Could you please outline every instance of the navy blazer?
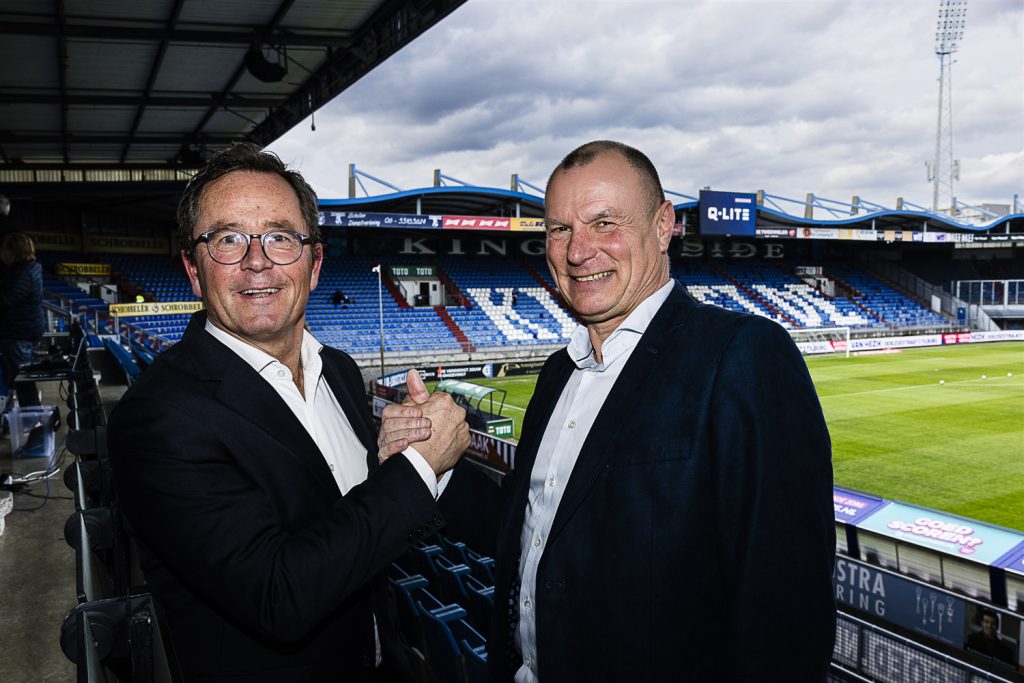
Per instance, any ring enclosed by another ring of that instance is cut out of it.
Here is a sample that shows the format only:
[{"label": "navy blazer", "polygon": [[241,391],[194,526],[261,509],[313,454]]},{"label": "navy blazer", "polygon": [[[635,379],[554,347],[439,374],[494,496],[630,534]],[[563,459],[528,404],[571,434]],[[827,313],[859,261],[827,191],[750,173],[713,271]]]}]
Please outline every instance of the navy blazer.
[{"label": "navy blazer", "polygon": [[[383,571],[412,544],[441,525],[438,507],[409,460],[397,456],[378,467],[375,434],[357,366],[345,353],[326,347],[321,351],[324,375],[364,447],[370,477],[342,497],[322,453],[280,396],[251,366],[205,331],[206,314],[195,313],[181,341],[163,354],[126,393],[111,415],[108,436],[120,506],[138,541],[140,561],[152,593],[163,606],[185,680],[308,681],[349,681],[384,672],[399,681],[413,678],[416,665],[401,642]],[[374,615],[380,632],[384,671],[374,671]]]},{"label": "navy blazer", "polygon": [[[564,491],[539,567],[534,604],[540,681],[823,681],[831,658],[835,626],[835,607],[831,581],[835,549],[830,441],[817,396],[803,360],[785,329],[770,320],[695,302],[678,282],[642,337],[600,411]],[[514,470],[503,482],[503,498],[467,465],[460,465],[440,501],[451,534],[496,556],[495,610],[489,638],[489,662],[493,681],[508,680],[509,614],[505,607],[518,571],[521,534],[532,467],[549,418],[575,366],[563,348],[547,359],[525,417]]]}]

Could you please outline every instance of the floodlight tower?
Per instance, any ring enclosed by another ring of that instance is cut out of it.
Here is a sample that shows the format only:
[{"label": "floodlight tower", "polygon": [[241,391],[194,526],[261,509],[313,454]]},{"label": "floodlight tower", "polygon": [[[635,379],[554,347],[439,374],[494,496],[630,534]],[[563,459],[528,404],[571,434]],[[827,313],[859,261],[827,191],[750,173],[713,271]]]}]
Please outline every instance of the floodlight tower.
[{"label": "floodlight tower", "polygon": [[938,18],[935,43],[935,50],[940,62],[938,113],[934,160],[928,164],[928,180],[933,182],[933,211],[948,211],[952,216],[957,212],[954,203],[954,180],[959,180],[959,160],[953,160],[952,97],[951,70],[953,60],[952,55],[957,51],[959,42],[962,38],[966,24],[967,0],[939,0]]}]

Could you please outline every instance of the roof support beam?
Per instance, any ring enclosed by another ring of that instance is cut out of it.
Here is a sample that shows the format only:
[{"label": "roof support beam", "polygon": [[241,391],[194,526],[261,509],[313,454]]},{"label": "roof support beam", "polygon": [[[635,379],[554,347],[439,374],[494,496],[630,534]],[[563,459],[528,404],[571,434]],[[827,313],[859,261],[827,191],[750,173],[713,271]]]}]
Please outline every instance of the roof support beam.
[{"label": "roof support beam", "polygon": [[[153,87],[162,65],[168,44],[167,40],[161,40],[148,76],[144,92],[144,102],[138,106],[128,135],[129,139],[133,138],[137,131],[146,107],[146,102],[152,94]],[[173,32],[176,25],[184,4],[184,0],[175,0],[167,25],[169,31]],[[127,142],[123,147],[120,157],[120,163],[125,163],[131,142]]]},{"label": "roof support beam", "polygon": [[[228,94],[236,85],[246,70],[244,55],[238,66],[216,99],[207,110],[193,131],[192,135],[197,138],[213,115],[223,106]],[[296,0],[283,0],[268,24],[262,29],[261,34],[265,35],[276,31],[280,23],[294,4]],[[187,151],[187,142],[176,156],[176,161],[181,159]]]},{"label": "roof support beam", "polygon": [[248,136],[250,140],[264,146],[277,139],[385,60],[462,5],[466,0],[393,0],[384,4],[352,39],[349,49],[330,50],[324,64],[295,91],[284,105],[276,107]]},{"label": "roof support beam", "polygon": [[[207,95],[189,95],[157,96],[90,94],[44,94],[0,93],[0,104],[58,104],[65,103],[69,106],[130,107],[144,106],[186,108],[207,108],[215,102],[220,93],[211,93]],[[282,105],[287,97],[263,95],[249,96],[231,93],[225,99],[224,104],[237,109],[261,109]]]},{"label": "roof support beam", "polygon": [[61,131],[63,139],[62,147],[64,162],[69,163],[69,154],[67,138],[68,134],[68,109],[66,101],[67,87],[67,73],[68,61],[67,40],[64,32],[65,22],[65,13],[64,0],[55,0],[55,4],[57,24],[57,69],[59,82]]},{"label": "roof support beam", "polygon": [[[285,44],[296,47],[345,47],[350,44],[352,31],[335,29],[322,33],[301,33],[280,29],[266,30],[259,27],[240,26],[230,29],[210,30],[108,26],[97,24],[65,24],[63,33],[67,38],[142,43],[161,41],[178,44],[184,43],[198,45],[250,45],[256,40],[274,44]],[[14,21],[0,23],[0,35],[54,36],[60,33],[54,26],[43,23]]]},{"label": "roof support beam", "polygon": [[94,144],[121,145],[128,143],[144,145],[183,145],[193,142],[221,145],[230,143],[238,140],[237,136],[225,135],[168,134],[146,135],[136,135],[132,140],[124,134],[107,134],[85,135],[56,133],[20,134],[0,131],[0,145],[14,146],[19,144],[30,145],[61,145]]}]

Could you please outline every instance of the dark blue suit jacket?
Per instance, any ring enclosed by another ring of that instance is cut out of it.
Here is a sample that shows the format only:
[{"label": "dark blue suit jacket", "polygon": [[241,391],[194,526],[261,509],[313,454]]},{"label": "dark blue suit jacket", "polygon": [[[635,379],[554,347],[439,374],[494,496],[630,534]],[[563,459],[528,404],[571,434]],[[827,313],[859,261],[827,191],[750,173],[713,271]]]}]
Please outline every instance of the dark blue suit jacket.
[{"label": "dark blue suit jacket", "polygon": [[204,331],[205,312],[195,314],[182,340],[162,355],[127,392],[111,415],[108,434],[120,505],[138,540],[141,564],[152,592],[162,604],[186,680],[305,681],[348,681],[374,674],[374,614],[379,628],[385,671],[399,681],[413,678],[416,665],[402,644],[382,571],[416,541],[442,525],[437,506],[416,470],[404,457],[395,457],[378,467],[374,431],[357,367],[346,354],[326,347],[322,352],[324,375],[364,447],[370,474],[368,480],[342,497],[320,450],[278,394],[240,357]]},{"label": "dark blue suit jacket", "polygon": [[[768,320],[694,302],[678,282],[631,356],[597,417],[567,484],[539,566],[535,606],[540,681],[823,681],[832,652],[836,613],[831,584],[835,542],[830,443],[817,396],[803,360],[784,328]],[[450,534],[497,556],[495,612],[488,643],[492,680],[507,680],[508,614],[504,607],[515,575],[531,469],[549,417],[575,366],[563,349],[545,363],[524,421],[513,473],[503,483],[504,499],[463,464],[440,500]]]}]

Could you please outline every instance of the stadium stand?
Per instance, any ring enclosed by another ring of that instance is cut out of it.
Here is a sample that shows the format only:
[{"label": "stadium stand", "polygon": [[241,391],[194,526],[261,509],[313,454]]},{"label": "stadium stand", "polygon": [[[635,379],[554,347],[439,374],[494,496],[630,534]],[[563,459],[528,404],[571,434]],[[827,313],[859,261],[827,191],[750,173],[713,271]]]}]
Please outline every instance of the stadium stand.
[{"label": "stadium stand", "polygon": [[[380,302],[373,258],[329,255],[324,261],[318,289],[312,293],[306,315],[310,331],[323,343],[358,355],[379,352],[381,318],[383,313],[385,352],[467,351],[565,343],[576,322],[560,300],[543,258],[480,258],[447,256],[432,261],[445,288],[446,306],[411,306],[406,300],[401,283],[386,276]],[[671,273],[700,302],[768,317],[791,329],[841,327],[863,330],[921,329],[948,326],[950,321],[904,293],[853,265],[832,261],[776,261],[708,262],[685,258],[672,264]],[[178,261],[165,256],[93,255],[94,259],[111,264],[118,282],[159,302],[196,301]],[[188,315],[157,315],[132,318],[122,330],[128,332],[124,345],[134,351],[142,367],[152,362],[152,356],[180,339],[188,320]],[[55,275],[46,274],[45,291],[71,309],[88,314],[87,327],[95,334],[113,333],[105,315],[108,305]],[[817,265],[835,285],[835,295],[829,296],[794,271],[801,265]],[[333,294],[343,292],[345,300],[335,303]],[[95,336],[90,342],[96,347],[102,343]],[[82,255],[64,255],[60,257],[82,259]],[[402,262],[420,262],[406,256]]]}]

